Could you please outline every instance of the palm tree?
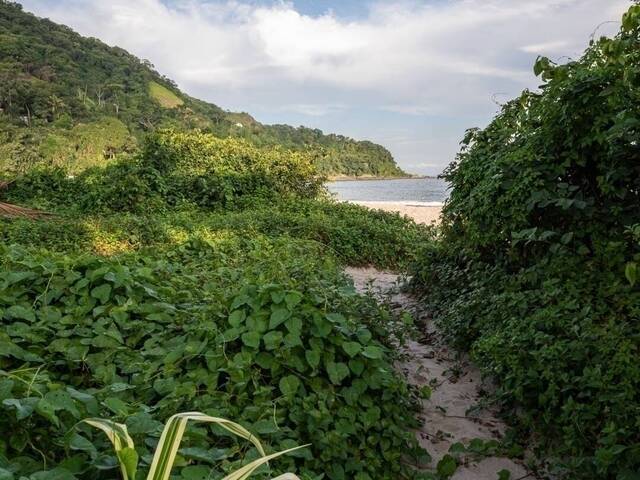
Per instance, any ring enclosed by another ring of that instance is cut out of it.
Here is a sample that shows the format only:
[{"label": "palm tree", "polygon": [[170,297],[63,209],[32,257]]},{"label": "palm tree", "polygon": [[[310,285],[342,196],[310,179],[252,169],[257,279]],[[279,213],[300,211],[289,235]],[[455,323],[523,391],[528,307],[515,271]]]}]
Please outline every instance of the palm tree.
[{"label": "palm tree", "polygon": [[60,112],[67,106],[61,98],[54,94],[48,97],[47,102],[52,114],[52,118],[55,120],[57,117],[59,112]]},{"label": "palm tree", "polygon": [[[36,219],[52,215],[50,213],[9,204],[9,203],[0,202],[0,217],[5,218],[25,218]],[[0,181],[0,191],[7,189],[12,182],[8,181]]]}]

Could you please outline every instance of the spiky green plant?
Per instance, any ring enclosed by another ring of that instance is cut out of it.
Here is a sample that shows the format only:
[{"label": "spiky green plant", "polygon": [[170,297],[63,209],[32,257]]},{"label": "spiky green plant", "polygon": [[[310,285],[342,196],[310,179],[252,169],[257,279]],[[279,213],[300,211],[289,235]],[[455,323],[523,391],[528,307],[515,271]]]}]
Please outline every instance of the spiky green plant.
[{"label": "spiky green plant", "polygon": [[[255,460],[226,476],[223,480],[244,480],[248,478],[262,465],[280,456],[308,446],[304,445],[267,455],[259,439],[239,424],[222,418],[209,416],[199,412],[184,412],[172,416],[166,423],[155,452],[146,480],[168,480],[187,424],[190,420],[198,422],[214,423],[232,433],[253,443],[261,456]],[[127,430],[127,426],[106,419],[90,418],[83,421],[88,424],[103,431],[112,443],[119,462],[123,480],[135,480],[139,457],[134,447],[134,443]],[[286,473],[271,480],[301,480],[297,476],[291,473]]]}]

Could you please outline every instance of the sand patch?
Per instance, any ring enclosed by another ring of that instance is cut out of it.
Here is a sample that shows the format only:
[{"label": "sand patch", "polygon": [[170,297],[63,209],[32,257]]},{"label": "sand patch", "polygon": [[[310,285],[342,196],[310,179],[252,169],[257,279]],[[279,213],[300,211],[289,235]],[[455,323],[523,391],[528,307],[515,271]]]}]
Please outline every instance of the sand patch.
[{"label": "sand patch", "polygon": [[383,210],[389,212],[395,212],[408,216],[418,223],[430,225],[439,223],[442,206],[436,203],[422,202],[412,202],[408,201],[404,202],[396,201],[351,201],[353,203],[367,207],[367,208]]}]

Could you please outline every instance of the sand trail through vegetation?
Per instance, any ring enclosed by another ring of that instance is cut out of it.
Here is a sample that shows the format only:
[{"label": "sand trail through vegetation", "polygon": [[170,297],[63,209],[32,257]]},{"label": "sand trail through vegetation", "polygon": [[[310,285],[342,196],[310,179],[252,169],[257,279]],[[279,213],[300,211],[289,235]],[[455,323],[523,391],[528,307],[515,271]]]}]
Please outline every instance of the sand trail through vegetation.
[{"label": "sand trail through vegetation", "polygon": [[[431,398],[422,401],[421,415],[422,426],[416,433],[419,442],[433,458],[434,468],[442,457],[448,453],[451,446],[459,442],[467,445],[476,438],[484,441],[499,440],[505,431],[505,424],[491,410],[479,407],[480,393],[484,387],[479,370],[464,356],[446,346],[433,323],[427,320],[420,339],[408,341],[404,349],[407,357],[398,368],[405,374],[408,382],[419,387],[428,386],[432,389]],[[380,298],[387,299],[393,308],[409,312],[418,320],[425,320],[414,298],[399,291],[399,278],[397,274],[379,271],[373,268],[349,268],[345,271],[351,276],[357,289],[362,292],[371,292]],[[508,458],[493,456],[472,457],[465,455],[465,459],[451,478],[455,480],[496,480],[500,471],[506,470],[510,472],[509,480],[533,478],[523,466]]]}]

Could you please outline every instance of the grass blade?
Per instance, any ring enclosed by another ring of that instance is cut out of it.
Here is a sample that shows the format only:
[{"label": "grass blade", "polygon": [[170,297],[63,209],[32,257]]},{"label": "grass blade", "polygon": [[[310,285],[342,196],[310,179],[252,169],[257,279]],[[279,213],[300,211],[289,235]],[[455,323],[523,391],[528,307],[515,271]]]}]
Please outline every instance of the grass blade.
[{"label": "grass blade", "polygon": [[82,421],[104,432],[112,443],[121,468],[123,480],[135,480],[138,461],[138,455],[135,450],[133,441],[128,433],[126,425],[113,422],[109,420],[96,418],[90,418]]},{"label": "grass blade", "polygon": [[[278,457],[302,448],[309,446],[310,445],[303,445],[272,454],[261,457],[244,466],[222,479],[225,480],[246,480],[257,468],[271,460]],[[298,479],[294,474],[283,474],[276,479],[285,480]]]},{"label": "grass blade", "polygon": [[199,422],[214,423],[232,433],[253,443],[264,459],[265,452],[258,438],[243,427],[236,423],[222,418],[209,416],[199,412],[184,412],[172,416],[167,422],[163,431],[155,453],[152,462],[147,480],[168,480],[182,439],[189,420]]}]

